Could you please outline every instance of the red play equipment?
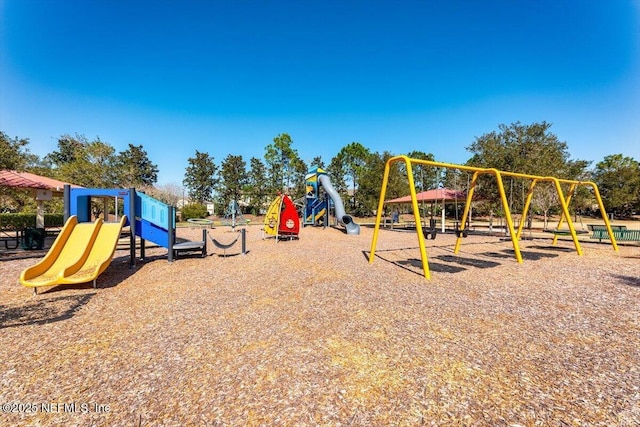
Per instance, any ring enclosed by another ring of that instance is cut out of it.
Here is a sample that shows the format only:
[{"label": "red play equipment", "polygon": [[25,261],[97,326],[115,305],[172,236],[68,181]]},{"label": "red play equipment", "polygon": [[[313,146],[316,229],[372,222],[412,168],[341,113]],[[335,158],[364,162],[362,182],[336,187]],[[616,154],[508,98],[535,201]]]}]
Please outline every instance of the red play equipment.
[{"label": "red play equipment", "polygon": [[279,194],[275,200],[271,204],[266,215],[264,225],[264,234],[276,236],[276,239],[285,237],[288,238],[297,238],[300,228],[300,222],[297,210],[291,199],[285,194]]}]

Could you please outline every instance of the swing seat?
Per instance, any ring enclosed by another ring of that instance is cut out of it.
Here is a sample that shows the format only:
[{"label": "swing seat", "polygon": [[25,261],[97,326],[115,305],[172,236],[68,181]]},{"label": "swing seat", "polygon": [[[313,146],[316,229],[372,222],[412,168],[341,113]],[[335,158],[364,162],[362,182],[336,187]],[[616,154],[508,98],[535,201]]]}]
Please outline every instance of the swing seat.
[{"label": "swing seat", "polygon": [[214,238],[212,238],[212,241],[217,248],[225,250],[228,249],[234,246],[238,239],[238,237],[235,237],[237,238],[230,243],[226,244],[220,242]]},{"label": "swing seat", "polygon": [[460,229],[460,225],[456,220],[454,231],[457,237],[461,237],[465,238],[468,236],[468,232],[470,225],[469,221],[466,222],[466,226],[462,229]]},{"label": "swing seat", "polygon": [[466,228],[462,230],[458,229],[455,230],[455,233],[457,237],[461,237],[466,238],[468,235],[468,228],[467,230]]},{"label": "swing seat", "polygon": [[[570,231],[568,230],[545,229],[544,229],[543,231],[549,233],[556,235],[571,235]],[[576,234],[589,234],[589,231],[583,230],[575,230]]]},{"label": "swing seat", "polygon": [[234,246],[237,241],[239,237],[239,234],[231,243],[225,244],[220,242],[214,238],[210,238],[216,247],[223,250],[223,256],[226,257],[226,250]]},{"label": "swing seat", "polygon": [[[234,240],[229,243],[224,243],[217,240],[210,235],[209,236],[210,239],[214,245],[218,248],[223,250],[223,256],[226,257],[226,250],[229,249],[235,245],[240,237],[244,236],[244,228],[236,237]],[[243,255],[244,253],[244,237],[243,239]]]},{"label": "swing seat", "polygon": [[427,239],[428,241],[429,238],[434,241],[437,236],[437,229],[435,228],[431,228],[423,227],[423,234],[426,240]]}]

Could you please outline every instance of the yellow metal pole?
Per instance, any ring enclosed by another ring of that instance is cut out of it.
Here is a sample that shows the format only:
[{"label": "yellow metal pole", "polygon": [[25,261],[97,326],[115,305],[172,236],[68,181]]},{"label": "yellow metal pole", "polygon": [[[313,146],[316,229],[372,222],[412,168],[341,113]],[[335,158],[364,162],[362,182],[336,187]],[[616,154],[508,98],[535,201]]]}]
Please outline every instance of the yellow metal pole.
[{"label": "yellow metal pole", "polygon": [[[567,207],[568,207],[577,185],[576,183],[572,183],[570,187],[569,192],[566,199]],[[556,228],[556,230],[559,230],[561,226],[564,221],[564,212],[563,215],[561,215],[560,219]],[[552,242],[552,246],[556,244],[558,239],[558,234],[555,234]]]},{"label": "yellow metal pole", "polygon": [[376,219],[369,258],[369,263],[373,263],[376,248],[380,225],[381,220],[384,207],[384,203],[388,182],[390,166],[390,160],[386,163],[384,172],[383,179],[378,207],[376,214]]},{"label": "yellow metal pole", "polygon": [[574,245],[579,256],[584,254],[583,253],[579,243],[575,229],[568,210],[567,202],[563,194],[559,179],[555,178],[551,178],[556,188],[563,212],[564,217],[566,218],[570,233],[574,242]]},{"label": "yellow metal pole", "polygon": [[533,192],[538,180],[537,179],[533,179],[528,191],[528,192],[523,209],[521,220],[518,229],[516,236],[516,239],[520,240],[524,224],[524,220],[526,217],[531,203]]},{"label": "yellow metal pole", "polygon": [[386,164],[384,173],[382,186],[378,208],[369,258],[369,263],[372,263],[374,259],[383,208],[391,165],[396,162],[401,161],[405,162],[412,201],[412,204],[418,237],[418,241],[420,249],[425,279],[430,279],[430,273],[428,265],[428,260],[424,240],[424,236],[421,224],[421,219],[418,206],[414,180],[413,181],[412,160],[406,156],[396,156],[389,159]]},{"label": "yellow metal pole", "polygon": [[522,263],[523,261],[518,241],[516,237],[515,231],[511,214],[508,204],[508,200],[505,193],[502,178],[501,172],[496,169],[490,169],[491,173],[495,175],[497,181],[499,192],[503,205],[503,209],[505,213],[508,228],[515,254],[517,262]]},{"label": "yellow metal pole", "polygon": [[600,211],[609,235],[612,246],[615,251],[618,251],[618,246],[613,232],[604,207],[598,188],[596,184],[592,182],[587,182],[584,184],[589,185],[593,188],[595,196],[599,206]]},{"label": "yellow metal pole", "polygon": [[[477,171],[472,175],[472,177],[468,191],[466,200],[465,209],[463,213],[462,222],[462,229],[464,229],[466,223],[466,219],[470,208],[478,177],[481,172]],[[461,234],[457,237],[454,249],[454,253],[456,254],[459,252],[460,246],[462,240],[462,236]]]},{"label": "yellow metal pole", "polygon": [[401,159],[405,161],[409,184],[415,223],[416,223],[416,229],[418,237],[418,240],[423,268],[424,275],[426,279],[430,279],[430,272],[424,239],[424,235],[422,227],[422,221],[419,209],[413,176],[411,159],[403,155]]}]

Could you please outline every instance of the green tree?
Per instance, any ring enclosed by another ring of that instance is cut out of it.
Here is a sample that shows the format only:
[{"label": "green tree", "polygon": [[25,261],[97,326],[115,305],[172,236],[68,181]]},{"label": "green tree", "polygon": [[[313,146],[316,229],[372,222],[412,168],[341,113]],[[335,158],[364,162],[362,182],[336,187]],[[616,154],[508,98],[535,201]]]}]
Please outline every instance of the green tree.
[{"label": "green tree", "polygon": [[309,166],[310,168],[317,167],[323,169],[325,169],[325,165],[323,160],[322,160],[321,156],[317,156],[315,157],[314,157]]},{"label": "green tree", "polygon": [[46,156],[48,159],[54,166],[59,167],[64,164],[71,163],[76,160],[85,147],[89,142],[85,136],[76,134],[75,138],[67,134],[66,134],[58,138],[58,150],[51,153]]},{"label": "green tree", "polygon": [[181,212],[181,221],[186,221],[193,218],[200,219],[207,217],[207,209],[205,205],[198,203],[194,203],[192,204],[188,204],[182,207]]},{"label": "green tree", "polygon": [[119,179],[121,186],[126,188],[131,187],[140,187],[153,186],[157,181],[158,167],[152,163],[142,145],[137,146],[129,143],[127,149],[119,153],[117,157],[117,168],[119,175]]},{"label": "green tree", "polygon": [[119,180],[117,170],[117,158],[114,147],[98,138],[93,141],[89,141],[83,136],[70,137],[69,135],[64,135],[58,139],[58,150],[51,153],[47,156],[47,160],[51,161],[57,178],[78,185],[91,188],[108,188],[119,187]]},{"label": "green tree", "polygon": [[[576,212],[584,213],[585,212],[590,211],[595,199],[594,195],[591,189],[584,186],[578,186],[575,191],[571,199],[571,206],[573,206]],[[592,175],[589,169],[592,162],[588,161],[580,160],[575,161],[571,160],[568,164],[569,171],[568,176],[570,176],[574,179],[580,181],[588,181],[592,180]]]},{"label": "green tree", "polygon": [[290,165],[291,177],[291,181],[290,196],[295,200],[299,199],[304,197],[306,191],[305,178],[306,174],[308,171],[308,167],[304,161],[298,157],[296,157],[291,161]]},{"label": "green tree", "polygon": [[196,151],[195,156],[188,159],[189,166],[186,169],[183,184],[188,189],[188,194],[190,199],[201,204],[212,198],[213,192],[217,185],[218,181],[216,176],[217,172],[217,167],[214,162],[214,158],[207,153]]},{"label": "green tree", "polygon": [[269,193],[266,185],[267,179],[266,167],[260,159],[253,157],[250,160],[250,168],[247,179],[247,192],[250,199],[250,207],[255,214],[259,214],[268,202]]},{"label": "green tree", "polygon": [[273,143],[266,146],[265,160],[267,168],[268,180],[268,189],[274,194],[281,191],[289,192],[292,188],[292,184],[295,185],[294,179],[294,175],[296,171],[296,165],[299,165],[300,160],[297,151],[292,148],[293,141],[288,133],[283,133],[274,138]]},{"label": "green tree", "polygon": [[607,211],[619,215],[629,215],[634,211],[640,208],[640,163],[631,157],[624,156],[623,154],[613,154],[605,157],[602,161],[597,163],[593,172],[593,180],[598,186],[604,204]]},{"label": "green tree", "polygon": [[517,122],[507,126],[503,124],[499,125],[500,132],[492,132],[479,137],[466,149],[474,154],[467,163],[473,166],[495,168],[501,170],[543,176],[551,175],[567,179],[569,156],[567,144],[559,140],[557,136],[549,131],[551,124],[545,122],[523,125]]},{"label": "green tree", "polygon": [[[27,147],[29,140],[24,138],[11,138],[3,132],[0,131],[0,170],[5,169],[23,171],[27,170],[32,156]],[[32,198],[29,192],[12,188],[0,186],[0,208],[2,212],[18,212],[24,210],[25,206],[28,206]]]},{"label": "green tree", "polygon": [[22,171],[26,169],[28,165],[29,153],[27,146],[29,144],[29,140],[24,138],[11,138],[4,132],[0,131],[0,169],[18,170]]},{"label": "green tree", "polygon": [[[409,194],[408,179],[406,173],[403,169],[405,165],[399,161],[390,166],[388,185],[386,199],[398,198]],[[374,187],[379,187],[377,194],[374,192],[376,207],[379,198],[380,188],[381,190],[384,170],[386,164],[390,158],[395,157],[395,154],[385,150],[381,155],[375,153],[375,157],[380,157],[375,162],[367,161],[367,171],[373,172],[372,176],[366,175],[361,181],[362,183],[369,182],[373,183]],[[380,166],[377,165],[380,161]]]},{"label": "green tree", "polygon": [[[341,164],[341,168],[345,174],[344,176],[346,184],[351,183],[353,189],[352,206],[353,207],[357,206],[359,197],[358,192],[358,188],[360,184],[360,178],[366,166],[367,161],[371,153],[360,142],[352,142],[340,150],[334,159],[336,164]],[[332,158],[332,165],[334,164],[334,160]]]},{"label": "green tree", "polygon": [[335,189],[343,199],[350,197],[348,193],[348,188],[345,177],[348,175],[345,168],[345,164],[342,156],[336,155],[331,161],[328,168],[327,173]]},{"label": "green tree", "polygon": [[[425,191],[431,189],[438,188],[441,180],[440,171],[436,167],[419,164],[412,164],[413,173],[413,177],[417,191]],[[434,161],[434,155],[430,153],[426,153],[421,151],[413,151],[407,154],[408,158],[431,161]],[[399,163],[400,171],[406,174],[405,166],[403,163]]]},{"label": "green tree", "polygon": [[222,162],[220,171],[219,194],[225,206],[226,206],[232,201],[239,202],[243,194],[243,189],[248,181],[246,170],[246,163],[240,155],[228,155]]},{"label": "green tree", "polygon": [[[90,188],[116,188],[120,186],[117,164],[118,158],[113,147],[108,143],[101,141],[99,137],[92,141],[88,141],[86,137],[79,135],[72,137],[68,135],[63,135],[58,140],[58,150],[51,153],[45,157],[46,161],[51,163],[54,176],[59,179],[78,185]],[[101,215],[104,205],[95,201],[92,205],[92,212],[96,217]]]},{"label": "green tree", "polygon": [[[559,140],[557,136],[549,131],[551,124],[545,122],[526,125],[517,122],[507,126],[503,124],[499,125],[500,132],[492,132],[479,137],[466,149],[474,154],[466,164],[474,166],[541,176],[553,176],[561,178],[575,179],[579,172],[579,166],[588,165],[583,161],[570,161],[567,143]],[[504,183],[508,198],[513,210],[517,212],[522,210],[528,189],[530,185],[530,180],[507,178]],[[496,182],[492,177],[484,176],[479,180],[476,190],[477,194],[489,202],[492,210],[501,206]],[[537,201],[549,199],[545,196],[534,200],[534,208]]]},{"label": "green tree", "polygon": [[[381,154],[377,152],[368,154],[366,160],[366,167],[363,168],[360,175],[359,198],[359,203],[355,212],[359,216],[367,216],[376,213],[380,197],[385,167],[388,160],[395,155],[386,151]],[[404,167],[401,163],[395,163],[390,166],[389,177],[386,192],[385,199],[390,199],[406,195],[409,191],[408,181]]]},{"label": "green tree", "polygon": [[107,143],[103,142],[99,139],[94,140],[85,147],[84,156],[79,162],[83,167],[85,164],[88,170],[83,174],[76,169],[72,174],[79,177],[77,181],[87,187],[110,188],[119,187],[119,180],[117,172],[117,157],[115,153],[115,149]]}]

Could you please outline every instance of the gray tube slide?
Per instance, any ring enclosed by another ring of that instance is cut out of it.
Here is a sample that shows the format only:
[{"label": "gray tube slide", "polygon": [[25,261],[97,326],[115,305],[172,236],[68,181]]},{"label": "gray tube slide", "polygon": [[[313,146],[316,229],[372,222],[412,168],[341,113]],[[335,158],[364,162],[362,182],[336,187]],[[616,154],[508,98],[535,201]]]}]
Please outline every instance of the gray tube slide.
[{"label": "gray tube slide", "polygon": [[335,213],[338,220],[346,228],[347,234],[354,235],[360,235],[360,226],[354,222],[351,216],[346,215],[342,201],[339,195],[332,185],[330,179],[327,175],[319,175],[318,178],[319,182],[329,196],[333,201],[335,208]]}]

